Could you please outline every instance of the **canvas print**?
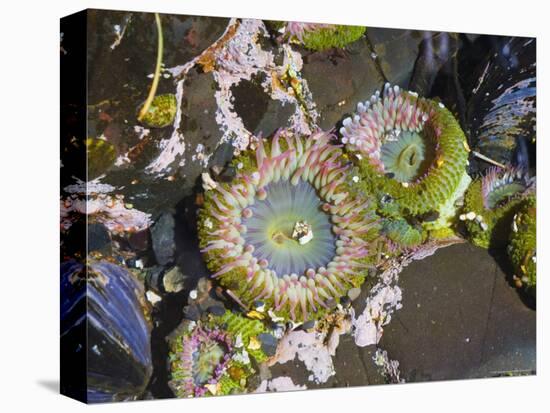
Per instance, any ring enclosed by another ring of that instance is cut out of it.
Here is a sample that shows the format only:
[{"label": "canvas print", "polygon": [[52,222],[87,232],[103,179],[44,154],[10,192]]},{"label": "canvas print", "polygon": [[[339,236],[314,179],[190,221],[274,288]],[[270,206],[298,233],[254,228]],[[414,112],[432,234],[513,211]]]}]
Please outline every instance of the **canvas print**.
[{"label": "canvas print", "polygon": [[61,393],[88,403],[213,396],[536,374],[536,39],[503,35],[441,32],[317,23],[100,10],[87,10],[61,19],[61,219]]}]

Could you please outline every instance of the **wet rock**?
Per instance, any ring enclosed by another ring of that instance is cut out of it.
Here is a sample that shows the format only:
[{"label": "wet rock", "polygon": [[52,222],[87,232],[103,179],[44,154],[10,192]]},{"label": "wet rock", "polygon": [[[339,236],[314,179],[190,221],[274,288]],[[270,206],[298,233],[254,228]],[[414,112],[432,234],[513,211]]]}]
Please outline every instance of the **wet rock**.
[{"label": "wet rock", "polygon": [[184,308],[183,313],[185,318],[192,321],[198,321],[201,317],[201,311],[199,307],[195,305],[189,305]]},{"label": "wet rock", "polygon": [[262,333],[258,335],[258,339],[260,340],[261,344],[262,351],[268,356],[270,357],[275,355],[277,348],[277,339],[272,335],[268,333]]},{"label": "wet rock", "polygon": [[164,212],[160,216],[151,228],[151,236],[153,249],[157,263],[164,266],[172,262],[174,255],[176,246],[175,241],[175,233],[174,235],[175,221],[173,215],[168,212]]},{"label": "wet rock", "polygon": [[369,27],[365,33],[372,46],[378,62],[386,78],[390,83],[399,85],[404,88],[408,88],[410,79],[412,74],[419,51],[419,46],[425,36],[426,32],[407,30],[380,28],[373,28]]},{"label": "wet rock", "polygon": [[383,85],[384,81],[378,70],[372,57],[366,40],[359,40],[353,44],[353,48],[339,56],[334,57],[331,61],[327,56],[327,52],[311,54],[304,58],[304,64],[301,75],[306,79],[319,113],[319,126],[324,129],[330,129],[347,114],[354,111],[358,102],[369,99],[371,95]]},{"label": "wet rock", "polygon": [[111,242],[111,238],[109,232],[106,227],[102,224],[98,223],[93,223],[88,225],[87,231],[88,253],[94,251],[99,252],[104,255],[110,255],[112,250]]},{"label": "wet rock", "polygon": [[265,92],[261,83],[262,79],[257,76],[252,76],[251,80],[243,80],[231,88],[231,92],[234,99],[233,106],[235,111],[241,118],[246,129],[252,131],[256,129],[267,108],[271,97]]},{"label": "wet rock", "polygon": [[273,135],[278,129],[289,125],[290,117],[295,113],[296,109],[295,105],[291,103],[285,103],[284,105],[279,101],[270,99],[267,104],[267,107],[264,114],[252,132],[259,137],[260,133],[264,137]]},{"label": "wet rock", "polygon": [[[536,313],[524,305],[514,288],[507,283],[506,276],[499,265],[487,250],[467,244],[460,244],[438,250],[436,254],[421,261],[416,261],[404,269],[400,277],[400,286],[404,292],[402,301],[403,307],[393,315],[391,323],[385,327],[380,346],[388,351],[389,358],[400,361],[401,376],[407,381],[446,380],[493,376],[500,371],[532,371],[536,369],[535,346]],[[504,250],[501,257],[496,255],[497,262],[506,263]]]}]

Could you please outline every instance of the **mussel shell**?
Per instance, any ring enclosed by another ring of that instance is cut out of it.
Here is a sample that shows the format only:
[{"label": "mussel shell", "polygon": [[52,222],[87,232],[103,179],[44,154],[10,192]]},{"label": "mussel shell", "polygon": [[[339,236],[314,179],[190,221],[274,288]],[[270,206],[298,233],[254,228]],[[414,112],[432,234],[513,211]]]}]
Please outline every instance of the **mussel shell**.
[{"label": "mussel shell", "polygon": [[85,353],[85,364],[74,369],[73,373],[81,381],[82,368],[86,375],[86,402],[93,403],[136,399],[142,396],[152,374],[152,364],[150,340],[151,326],[146,317],[143,286],[125,269],[109,262],[100,261],[90,263],[86,274],[82,265],[74,262],[63,264],[61,270],[62,295],[61,316],[63,364],[67,364],[67,358],[78,358],[78,353]]},{"label": "mussel shell", "polygon": [[468,118],[472,140],[471,147],[481,153],[501,163],[511,164],[525,168],[534,167],[534,156],[529,156],[525,149],[534,155],[534,144],[536,133],[536,40],[532,38],[495,38],[494,53],[481,65],[479,79],[468,105]]}]

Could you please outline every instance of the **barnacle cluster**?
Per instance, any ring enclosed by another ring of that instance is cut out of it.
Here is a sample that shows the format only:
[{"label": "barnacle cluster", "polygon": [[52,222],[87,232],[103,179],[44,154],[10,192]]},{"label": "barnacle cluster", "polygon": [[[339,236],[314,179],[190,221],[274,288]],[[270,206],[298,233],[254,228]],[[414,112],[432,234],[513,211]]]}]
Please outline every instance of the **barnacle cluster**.
[{"label": "barnacle cluster", "polygon": [[426,236],[426,230],[436,230],[449,227],[456,213],[455,203],[463,194],[471,180],[466,171],[469,149],[464,134],[451,112],[438,102],[418,97],[415,93],[404,91],[397,87],[386,84],[383,93],[377,91],[367,102],[357,104],[357,113],[344,120],[340,132],[347,150],[356,157],[365,191],[374,195],[378,201],[378,211],[390,221],[397,220],[388,224],[387,234],[398,242],[408,244],[422,241]]},{"label": "barnacle cluster", "polygon": [[475,180],[468,189],[464,198],[464,205],[459,219],[464,222],[468,237],[475,245],[485,248],[503,246],[507,243],[511,224],[514,216],[526,195],[532,192],[534,185],[523,170],[511,167],[503,168],[493,167],[484,176]]},{"label": "barnacle cluster", "polygon": [[510,260],[515,270],[514,279],[515,283],[518,288],[525,288],[527,292],[535,295],[536,287],[536,197],[529,196],[521,205],[518,211],[514,216],[512,222],[509,245],[507,249]]},{"label": "barnacle cluster", "polygon": [[339,147],[331,143],[331,134],[320,131],[306,138],[279,131],[270,142],[258,141],[256,149],[248,151],[234,161],[241,168],[231,183],[216,183],[214,188],[206,192],[205,203],[200,214],[199,231],[201,247],[212,275],[246,307],[250,308],[260,299],[276,316],[298,322],[319,317],[351,289],[361,285],[376,253],[370,244],[378,235],[378,220],[369,201],[358,194],[347,181],[347,172],[349,168]]}]

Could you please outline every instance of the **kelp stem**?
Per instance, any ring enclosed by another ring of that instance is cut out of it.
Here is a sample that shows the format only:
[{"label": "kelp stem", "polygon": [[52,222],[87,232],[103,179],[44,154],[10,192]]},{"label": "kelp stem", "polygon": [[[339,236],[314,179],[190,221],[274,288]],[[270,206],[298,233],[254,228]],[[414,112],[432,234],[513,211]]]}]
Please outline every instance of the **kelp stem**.
[{"label": "kelp stem", "polygon": [[157,55],[156,66],[154,75],[150,90],[148,96],[141,109],[138,115],[138,121],[141,121],[142,119],[148,111],[151,104],[156,94],[157,89],[160,77],[160,73],[161,69],[163,52],[163,35],[161,22],[159,14],[155,12],[155,16],[158,34],[158,40]]}]

